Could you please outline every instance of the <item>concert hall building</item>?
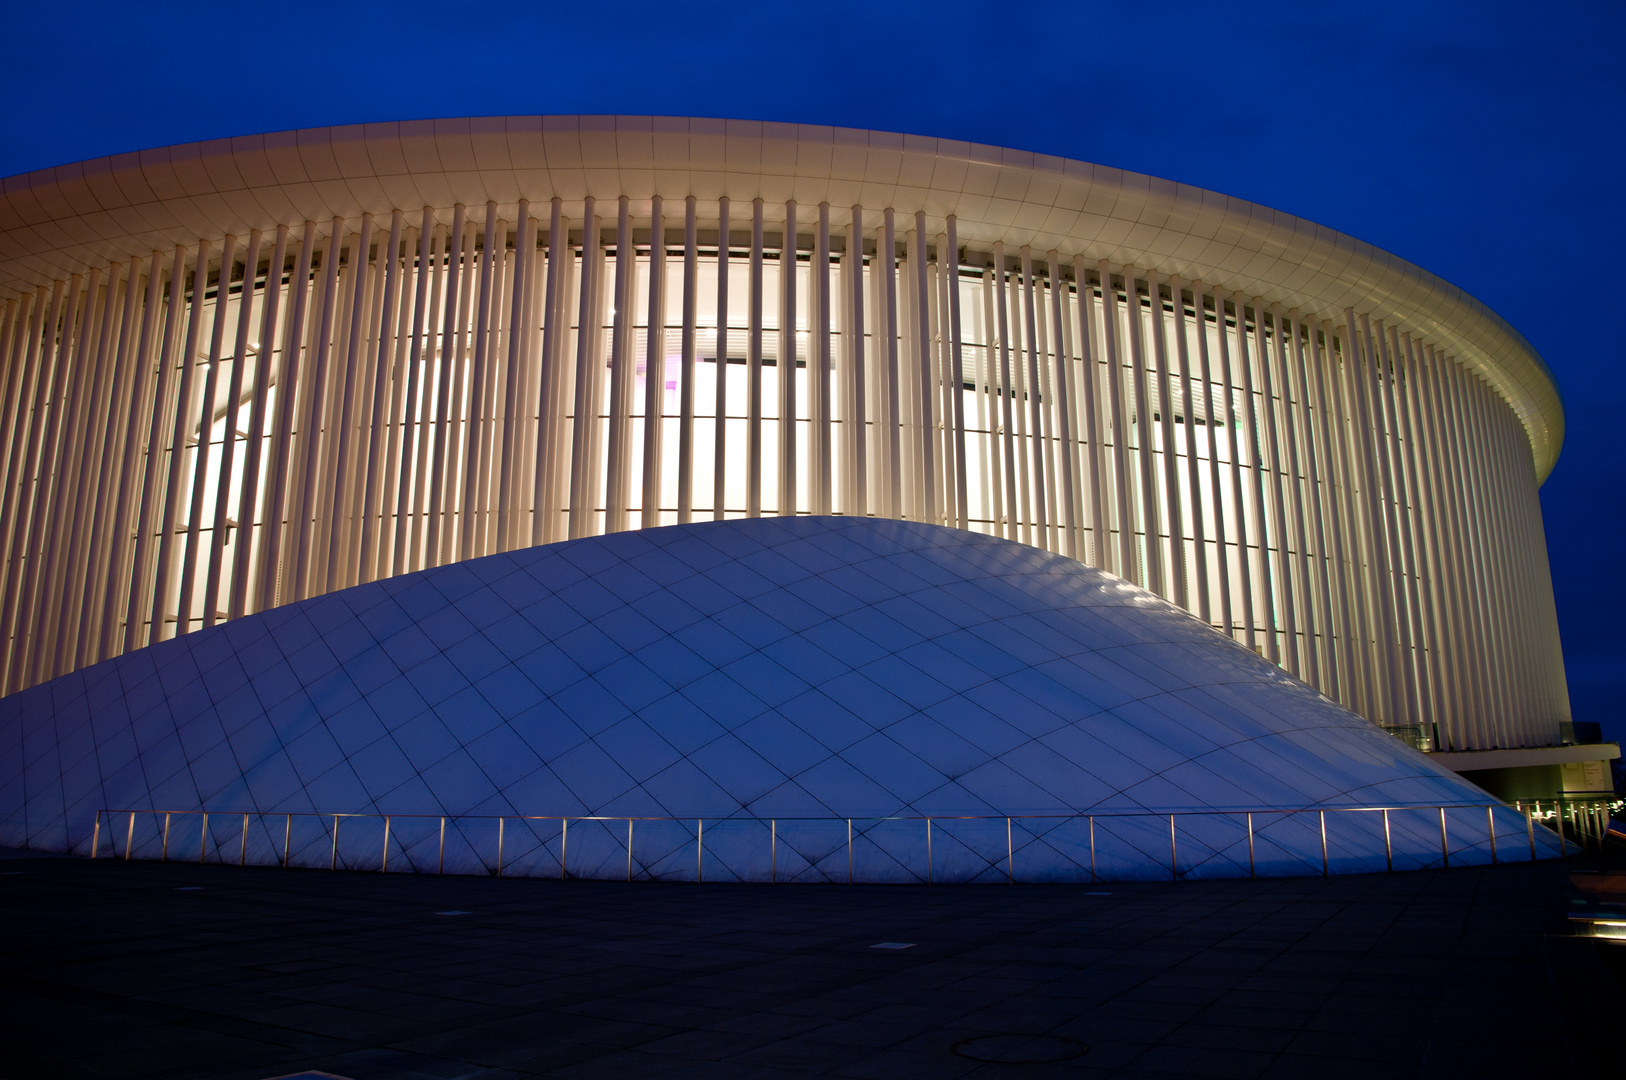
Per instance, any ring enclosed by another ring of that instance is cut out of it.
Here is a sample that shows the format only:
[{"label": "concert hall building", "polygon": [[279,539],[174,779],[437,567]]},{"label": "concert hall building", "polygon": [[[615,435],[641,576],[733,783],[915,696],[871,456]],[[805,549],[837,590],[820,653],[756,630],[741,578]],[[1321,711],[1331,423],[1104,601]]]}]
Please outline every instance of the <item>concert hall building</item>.
[{"label": "concert hall building", "polygon": [[1612,745],[1575,745],[1538,496],[1563,444],[1564,414],[1552,374],[1524,337],[1473,297],[1410,262],[1330,229],[1228,196],[1103,166],[951,140],[788,124],[646,117],[510,117],[314,129],[129,153],[14,177],[0,184],[0,840],[28,846],[158,857],[174,843],[245,861],[488,870],[519,873],[794,880],[955,880],[1315,872],[1482,859],[1557,850],[1531,800],[1606,789]]}]

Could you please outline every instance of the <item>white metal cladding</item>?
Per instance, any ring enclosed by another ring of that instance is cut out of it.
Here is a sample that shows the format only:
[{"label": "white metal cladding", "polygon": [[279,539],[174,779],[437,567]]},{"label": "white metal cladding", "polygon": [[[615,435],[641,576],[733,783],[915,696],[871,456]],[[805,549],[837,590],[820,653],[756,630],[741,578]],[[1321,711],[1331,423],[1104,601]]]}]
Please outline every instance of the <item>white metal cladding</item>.
[{"label": "white metal cladding", "polygon": [[[158,812],[100,818],[116,849],[169,856],[380,867],[382,820],[329,823],[310,814],[391,814],[392,868],[493,868],[498,815],[504,815],[503,873],[714,880],[846,880],[850,820],[854,880],[1076,880],[1170,876],[1171,841],[1181,876],[1225,876],[1359,871],[1416,865],[1492,862],[1492,820],[1502,860],[1551,855],[1557,840],[1491,797],[1177,608],[1116,576],[1021,543],[918,522],[810,516],[693,524],[591,537],[456,563],[301,601],[143,649],[0,700],[0,840],[85,854],[102,809]],[[923,815],[936,816],[930,872]]]},{"label": "white metal cladding", "polygon": [[[1536,495],[1543,450],[1509,375],[1457,323],[1409,319],[1388,291],[1278,264],[1322,249],[1287,245],[1270,272],[1316,285],[1297,294],[1251,270],[1213,269],[1209,282],[1158,272],[1169,259],[1119,233],[1120,262],[1077,254],[1067,234],[1021,225],[1045,168],[994,167],[997,184],[1026,177],[996,240],[979,247],[953,214],[903,213],[898,181],[859,206],[781,199],[583,197],[566,173],[524,173],[510,202],[392,209],[393,185],[361,185],[353,161],[328,180],[221,177],[153,189],[142,220],[34,202],[29,223],[8,225],[7,268],[91,265],[7,301],[0,333],[5,359],[4,688],[9,692],[150,642],[356,583],[548,541],[709,517],[839,513],[953,524],[1076,556],[1166,596],[1367,717],[1455,749],[1552,743],[1569,710]],[[242,193],[271,186],[349,208],[326,222],[298,220],[305,196],[241,229]],[[183,203],[200,236],[170,249],[120,255],[117,239],[173,233]],[[759,131],[747,176],[766,177],[773,138]],[[401,164],[420,193],[454,174]],[[213,170],[238,149],[192,148]],[[13,208],[50,186],[11,184]],[[1409,267],[1413,291],[1446,287]],[[826,163],[819,190],[845,192]],[[1102,191],[1086,184],[1074,223]],[[978,196],[991,221],[1001,195]],[[700,178],[693,156],[674,175]],[[612,174],[637,188],[632,165]]]}]

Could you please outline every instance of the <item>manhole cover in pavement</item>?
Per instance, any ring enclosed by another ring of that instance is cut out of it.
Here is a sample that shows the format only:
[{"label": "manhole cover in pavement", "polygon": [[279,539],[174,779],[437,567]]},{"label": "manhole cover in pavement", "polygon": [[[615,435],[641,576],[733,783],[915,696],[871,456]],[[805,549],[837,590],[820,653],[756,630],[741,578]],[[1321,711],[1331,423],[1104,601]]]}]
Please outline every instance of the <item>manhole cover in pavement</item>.
[{"label": "manhole cover in pavement", "polygon": [[951,1052],[964,1058],[981,1062],[1026,1064],[1062,1062],[1076,1058],[1088,1052],[1088,1045],[1078,1040],[1059,1036],[1019,1034],[988,1035],[963,1039],[951,1046]]}]

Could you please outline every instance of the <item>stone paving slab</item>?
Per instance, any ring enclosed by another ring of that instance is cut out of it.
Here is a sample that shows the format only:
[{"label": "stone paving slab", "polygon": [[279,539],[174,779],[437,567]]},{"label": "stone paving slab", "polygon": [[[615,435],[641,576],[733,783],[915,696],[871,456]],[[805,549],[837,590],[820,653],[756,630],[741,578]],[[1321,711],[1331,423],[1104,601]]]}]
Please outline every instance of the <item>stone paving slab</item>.
[{"label": "stone paving slab", "polygon": [[[1571,871],[1623,866],[1621,858],[1368,876],[1085,886],[757,886],[508,880],[29,858],[16,852],[0,879],[6,1009],[0,1012],[0,1078],[105,1077],[252,1080],[316,1070],[355,1080],[551,1077],[1119,1077],[1291,1078],[1296,1077],[1582,1077],[1618,1070],[1626,949],[1570,936]],[[1029,1044],[983,1037],[1046,1036],[1033,1046],[1090,1048],[1071,1060],[1022,1064],[971,1060],[953,1050]]]}]

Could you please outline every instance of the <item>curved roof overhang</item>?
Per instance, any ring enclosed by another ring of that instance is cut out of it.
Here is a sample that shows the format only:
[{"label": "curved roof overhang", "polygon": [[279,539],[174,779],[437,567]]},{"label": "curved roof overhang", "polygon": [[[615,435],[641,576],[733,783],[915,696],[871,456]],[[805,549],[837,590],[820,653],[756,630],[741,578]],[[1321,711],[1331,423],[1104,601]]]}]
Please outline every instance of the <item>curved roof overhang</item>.
[{"label": "curved roof overhang", "polygon": [[934,230],[953,213],[961,242],[980,248],[999,242],[1178,275],[1333,319],[1347,307],[1392,324],[1454,357],[1502,393],[1528,432],[1538,483],[1548,475],[1561,449],[1565,422],[1557,386],[1540,356],[1518,332],[1478,300],[1426,270],[1355,238],[1258,204],[1159,178],[1062,158],[959,141],[843,128],[714,119],[590,116],[485,118],[382,123],[248,136],[121,154],[0,180],[0,296],[8,297],[97,265],[222,235],[398,208],[449,211],[455,204],[517,207],[518,199],[583,199],[719,197],[924,212]]}]

